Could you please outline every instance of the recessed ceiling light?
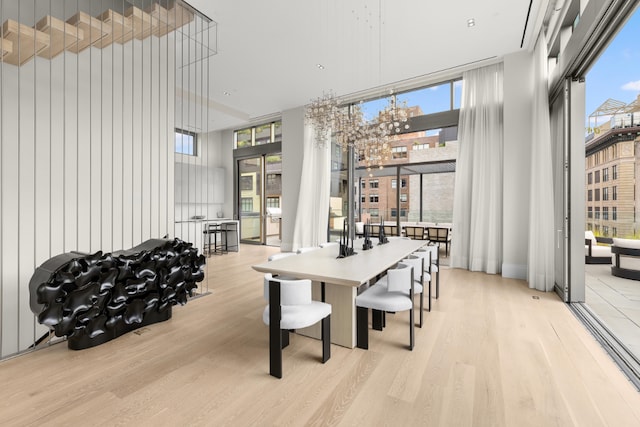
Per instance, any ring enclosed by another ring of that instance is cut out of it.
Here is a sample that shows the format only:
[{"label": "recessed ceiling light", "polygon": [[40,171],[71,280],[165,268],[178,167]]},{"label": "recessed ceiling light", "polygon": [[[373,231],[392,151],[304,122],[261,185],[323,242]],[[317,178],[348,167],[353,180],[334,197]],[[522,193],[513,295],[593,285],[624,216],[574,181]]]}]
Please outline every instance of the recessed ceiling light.
[{"label": "recessed ceiling light", "polygon": [[223,94],[226,96],[230,96],[231,95],[228,91],[224,91]]},{"label": "recessed ceiling light", "polygon": [[473,18],[471,18],[467,20],[467,25],[468,27],[472,27],[475,26],[475,19]]},{"label": "recessed ceiling light", "polygon": [[321,70],[324,70],[325,68],[322,64],[318,63],[317,65],[316,63],[317,68]]}]

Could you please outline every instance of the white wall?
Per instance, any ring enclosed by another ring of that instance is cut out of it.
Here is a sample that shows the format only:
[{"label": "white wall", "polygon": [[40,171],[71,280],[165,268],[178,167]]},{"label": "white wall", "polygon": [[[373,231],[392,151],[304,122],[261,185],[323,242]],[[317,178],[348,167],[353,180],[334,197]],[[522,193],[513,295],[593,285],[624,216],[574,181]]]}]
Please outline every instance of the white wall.
[{"label": "white wall", "polygon": [[304,130],[304,120],[305,106],[293,109],[282,112],[282,174],[283,178],[282,183],[282,218],[281,222],[282,234],[281,251],[291,251],[293,247],[293,234],[297,211],[300,182],[299,178],[302,174]]},{"label": "white wall", "polygon": [[528,258],[529,203],[530,183],[530,153],[532,124],[533,80],[532,76],[534,63],[532,54],[527,52],[508,55],[504,58],[504,176],[503,199],[503,255],[502,276],[511,278],[526,279]]},{"label": "white wall", "polygon": [[232,194],[226,189],[225,170],[222,163],[221,152],[220,132],[212,132],[198,135],[197,155],[193,156],[174,153],[175,163],[175,218],[176,222],[187,220],[196,215],[202,215],[209,219],[216,219],[218,212],[223,212],[223,205],[227,194]]},{"label": "white wall", "polygon": [[1,63],[1,93],[0,127],[1,131],[0,174],[1,178],[0,231],[2,245],[0,249],[0,357],[27,349],[46,329],[37,324],[29,308],[29,281],[36,267],[52,256],[69,251],[94,252],[129,248],[147,239],[172,233],[174,220],[173,132],[174,126],[174,72],[173,35],[161,38],[151,37],[143,41],[134,40],[123,46],[116,44],[101,50],[90,48],[77,55],[67,52],[50,61],[39,57],[19,67]]},{"label": "white wall", "polygon": [[221,161],[225,168],[225,201],[222,208],[225,217],[233,218],[234,212],[234,184],[235,180],[234,173],[233,144],[234,139],[234,134],[233,130],[226,130],[221,133],[220,151],[221,155]]}]

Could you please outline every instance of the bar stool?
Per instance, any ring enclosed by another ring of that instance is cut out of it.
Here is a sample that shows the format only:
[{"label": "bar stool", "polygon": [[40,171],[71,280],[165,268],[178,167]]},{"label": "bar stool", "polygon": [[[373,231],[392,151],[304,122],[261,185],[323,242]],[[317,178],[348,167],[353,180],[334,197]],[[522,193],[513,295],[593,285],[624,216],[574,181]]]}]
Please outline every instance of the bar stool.
[{"label": "bar stool", "polygon": [[[226,243],[226,230],[220,227],[220,224],[214,223],[208,223],[203,233],[206,237],[206,242],[204,245],[203,251],[209,256],[213,253],[214,254],[222,254],[226,253],[226,249],[224,243]],[[213,246],[211,240],[211,236],[213,236]],[[225,238],[223,241],[222,235],[225,234]],[[220,236],[220,239],[217,237]]]}]

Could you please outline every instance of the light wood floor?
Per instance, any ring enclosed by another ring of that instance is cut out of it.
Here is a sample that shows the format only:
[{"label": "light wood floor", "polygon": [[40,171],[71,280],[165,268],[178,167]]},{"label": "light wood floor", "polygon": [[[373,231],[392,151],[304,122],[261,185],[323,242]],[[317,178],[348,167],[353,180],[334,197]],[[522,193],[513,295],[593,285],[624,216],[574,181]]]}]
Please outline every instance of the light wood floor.
[{"label": "light wood floor", "polygon": [[226,425],[235,426],[256,425],[535,426],[640,426],[640,395],[557,296],[529,290],[524,282],[458,270],[442,269],[441,297],[426,316],[425,328],[417,330],[415,351],[408,351],[408,313],[389,315],[384,332],[370,331],[370,351],[332,346],[332,358],[324,365],[320,363],[321,342],[292,334],[291,344],[284,352],[284,379],[278,380],[268,376],[268,328],[262,324],[262,276],[249,267],[279,249],[244,245],[239,252],[210,258],[207,269],[211,294],[193,300],[183,307],[175,307],[172,320],[148,327],[92,349],[73,351],[60,344],[0,363],[0,426],[44,425],[170,425]]}]

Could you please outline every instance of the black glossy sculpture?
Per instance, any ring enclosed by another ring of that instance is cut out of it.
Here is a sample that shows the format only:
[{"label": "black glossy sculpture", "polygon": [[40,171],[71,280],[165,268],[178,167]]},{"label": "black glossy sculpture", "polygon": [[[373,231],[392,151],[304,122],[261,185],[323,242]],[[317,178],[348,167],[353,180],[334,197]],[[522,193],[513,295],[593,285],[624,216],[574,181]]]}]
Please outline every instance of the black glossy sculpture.
[{"label": "black glossy sculpture", "polygon": [[77,350],[96,346],[143,326],[171,318],[172,306],[177,303],[184,305],[198,282],[203,280],[205,259],[191,244],[180,240],[150,239],[131,249],[104,254],[100,251],[94,254],[72,252],[54,256],[37,268],[29,284],[31,309],[37,316],[38,322],[53,328],[56,336],[68,338],[68,348]]}]

